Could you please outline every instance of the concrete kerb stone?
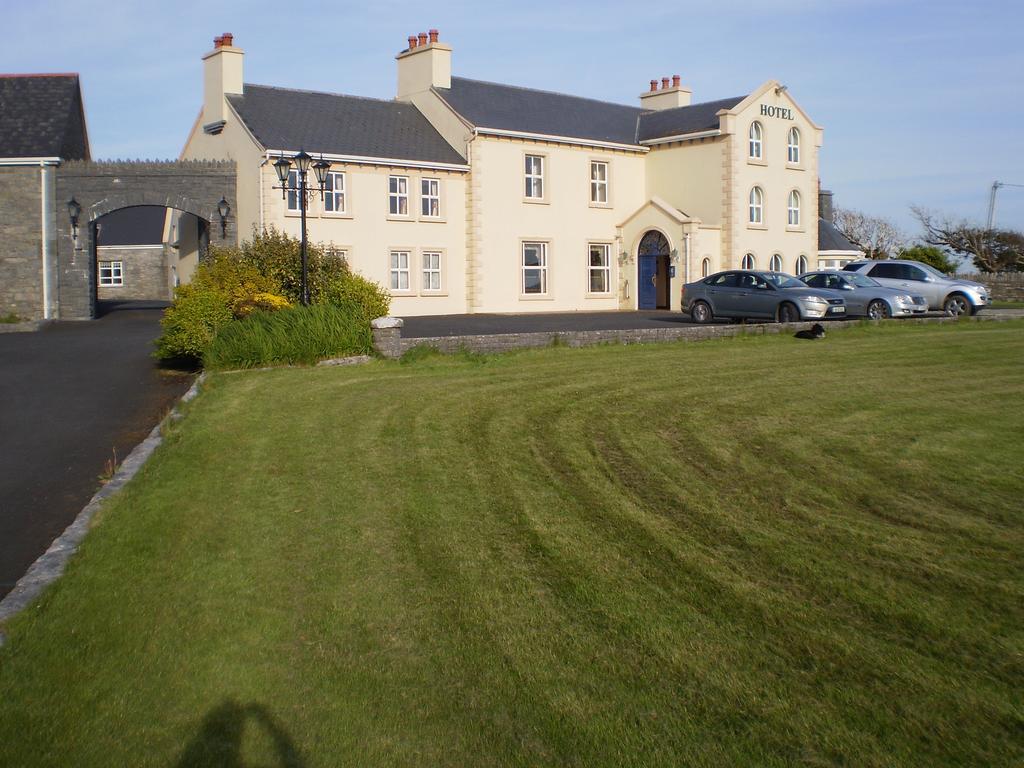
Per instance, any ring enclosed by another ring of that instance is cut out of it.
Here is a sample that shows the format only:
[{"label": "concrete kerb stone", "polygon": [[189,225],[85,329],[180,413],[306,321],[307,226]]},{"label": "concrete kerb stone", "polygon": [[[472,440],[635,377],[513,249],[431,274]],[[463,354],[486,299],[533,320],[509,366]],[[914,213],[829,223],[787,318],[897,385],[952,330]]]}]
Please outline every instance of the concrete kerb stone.
[{"label": "concrete kerb stone", "polygon": [[0,333],[34,332],[40,330],[44,327],[52,322],[51,320],[37,320],[32,321],[13,323],[0,323]]},{"label": "concrete kerb stone", "polygon": [[202,373],[181,398],[166,419],[157,424],[145,439],[132,450],[108,482],[96,493],[65,530],[33,564],[0,603],[0,647],[7,641],[2,629],[3,623],[30,605],[54,582],[63,574],[70,559],[77,550],[89,530],[92,519],[105,501],[119,491],[136,475],[163,440],[162,430],[168,420],[175,421],[181,418],[179,407],[195,398],[206,375]]}]

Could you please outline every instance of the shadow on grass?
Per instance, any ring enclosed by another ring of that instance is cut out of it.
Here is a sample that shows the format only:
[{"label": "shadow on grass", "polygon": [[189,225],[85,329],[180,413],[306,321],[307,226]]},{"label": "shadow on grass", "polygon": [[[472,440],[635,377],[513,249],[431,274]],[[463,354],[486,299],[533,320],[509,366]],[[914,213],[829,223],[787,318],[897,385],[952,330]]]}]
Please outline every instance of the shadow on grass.
[{"label": "shadow on grass", "polygon": [[[185,749],[176,764],[177,768],[244,768],[241,752],[243,735],[246,727],[250,725],[260,728],[272,744],[275,760],[274,765],[298,768],[305,766],[297,748],[287,733],[264,706],[256,704],[242,705],[229,699],[208,713],[204,719],[200,730]],[[260,760],[260,765],[266,765],[265,760]]]}]

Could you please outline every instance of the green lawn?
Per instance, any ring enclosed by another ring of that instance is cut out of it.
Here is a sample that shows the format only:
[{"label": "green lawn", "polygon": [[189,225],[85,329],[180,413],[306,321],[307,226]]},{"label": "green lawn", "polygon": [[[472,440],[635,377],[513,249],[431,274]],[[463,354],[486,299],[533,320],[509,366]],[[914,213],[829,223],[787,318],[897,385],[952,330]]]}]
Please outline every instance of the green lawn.
[{"label": "green lawn", "polygon": [[854,328],[813,343],[782,336],[649,346],[543,350],[489,358],[423,356],[411,363],[214,375],[142,474],[106,508],[66,575],[39,604],[8,624],[9,642],[0,652],[0,765],[613,766],[1019,766],[1024,760],[1024,406],[1024,322]]},{"label": "green lawn", "polygon": [[1024,309],[1024,301],[993,301],[991,305],[992,308],[1003,309]]}]

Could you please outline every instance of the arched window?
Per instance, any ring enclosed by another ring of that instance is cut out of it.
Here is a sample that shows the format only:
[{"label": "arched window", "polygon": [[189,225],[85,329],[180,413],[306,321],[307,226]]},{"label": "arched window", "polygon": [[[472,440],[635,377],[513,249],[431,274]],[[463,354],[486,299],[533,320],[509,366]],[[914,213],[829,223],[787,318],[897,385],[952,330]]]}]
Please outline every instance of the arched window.
[{"label": "arched window", "polygon": [[754,255],[751,253],[747,253],[742,257],[741,264],[742,269],[752,270],[756,268],[756,263]]},{"label": "arched window", "polygon": [[749,196],[749,214],[748,218],[750,224],[763,224],[763,200],[764,196],[761,188],[756,186],[751,189]]},{"label": "arched window", "polygon": [[795,274],[799,275],[803,274],[808,271],[808,265],[806,256],[800,255],[796,261],[796,268]]},{"label": "arched window", "polygon": [[789,195],[788,202],[788,226],[799,226],[801,219],[801,198],[800,193],[796,190],[792,190]]},{"label": "arched window", "polygon": [[770,260],[770,270],[776,272],[781,272],[783,268],[782,259],[781,255],[777,254],[773,254]]},{"label": "arched window", "polygon": [[670,249],[668,241],[662,233],[656,230],[649,230],[641,239],[638,249],[638,255],[670,255]]},{"label": "arched window", "polygon": [[790,164],[800,164],[800,132],[796,127],[792,127],[788,133],[788,151],[787,159]]},{"label": "arched window", "polygon": [[756,121],[751,123],[749,130],[749,157],[753,159],[761,159],[763,155],[762,146],[762,139],[763,133],[761,124]]},{"label": "arched window", "polygon": [[710,273],[710,259],[705,257],[702,261],[701,270],[701,277],[707,277]]}]

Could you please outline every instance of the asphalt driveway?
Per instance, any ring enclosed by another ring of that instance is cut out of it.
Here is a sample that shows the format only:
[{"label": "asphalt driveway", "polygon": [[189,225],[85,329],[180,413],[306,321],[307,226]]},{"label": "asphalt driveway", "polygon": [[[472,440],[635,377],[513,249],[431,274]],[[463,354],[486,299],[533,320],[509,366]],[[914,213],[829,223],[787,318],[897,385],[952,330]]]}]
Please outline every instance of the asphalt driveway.
[{"label": "asphalt driveway", "polygon": [[31,564],[67,526],[97,490],[108,459],[122,460],[149,432],[190,384],[193,377],[159,371],[151,357],[152,343],[159,333],[160,304],[121,304],[95,322],[55,323],[38,332],[0,334],[0,596],[6,595]]},{"label": "asphalt driveway", "polygon": [[562,312],[558,313],[516,314],[475,314],[405,317],[402,332],[403,338],[422,338],[447,336],[566,331],[621,330],[674,327],[694,325],[687,316],[675,311],[658,310],[648,311]]}]

